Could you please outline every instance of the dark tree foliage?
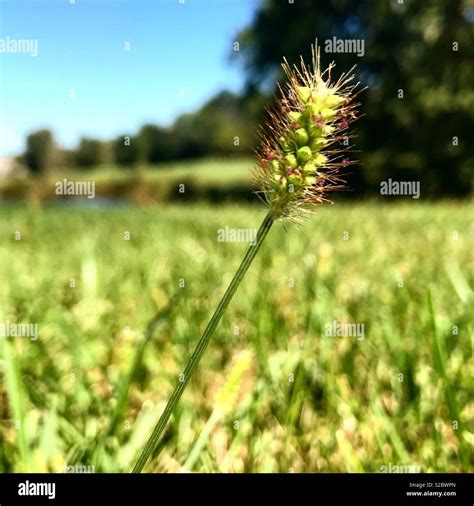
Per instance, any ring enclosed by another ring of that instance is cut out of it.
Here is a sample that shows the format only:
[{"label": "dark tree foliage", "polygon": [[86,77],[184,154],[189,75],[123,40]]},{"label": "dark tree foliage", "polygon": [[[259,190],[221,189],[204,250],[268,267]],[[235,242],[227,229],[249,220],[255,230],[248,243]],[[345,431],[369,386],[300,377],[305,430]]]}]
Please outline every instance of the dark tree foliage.
[{"label": "dark tree foliage", "polygon": [[119,165],[129,168],[133,167],[139,164],[140,160],[140,152],[138,139],[127,134],[125,134],[117,137],[112,143],[113,160]]},{"label": "dark tree foliage", "polygon": [[176,137],[172,131],[152,124],[145,124],[140,130],[137,137],[140,162],[153,164],[158,162],[170,160],[176,158],[177,150],[177,142]]},{"label": "dark tree foliage", "polygon": [[87,138],[81,138],[79,145],[76,151],[76,162],[78,166],[83,167],[91,167],[99,165],[104,162],[105,154],[105,149],[104,145],[101,141],[93,139]]},{"label": "dark tree foliage", "polygon": [[[265,90],[274,89],[275,80],[281,77],[281,62],[283,55],[291,62],[298,62],[300,54],[309,61],[311,44],[318,38],[323,66],[335,60],[335,76],[356,64],[358,78],[368,89],[360,97],[364,118],[358,123],[355,143],[361,164],[350,177],[350,183],[356,190],[378,192],[380,181],[388,178],[421,181],[422,196],[431,196],[468,194],[472,186],[474,159],[474,146],[470,139],[474,126],[474,8],[468,1],[458,0],[382,0],[296,0],[292,3],[279,0],[262,1],[252,24],[239,34],[240,50],[237,54],[246,71],[248,86]],[[364,54],[358,57],[356,53],[329,53],[326,41],[334,39],[361,39],[364,43]]]},{"label": "dark tree foliage", "polygon": [[206,155],[247,154],[253,149],[256,141],[255,130],[256,130],[254,116],[250,110],[248,102],[241,97],[227,91],[223,91],[214,97],[195,113],[182,115],[178,118],[173,126],[173,134],[175,135],[178,148],[177,156],[181,158]]},{"label": "dark tree foliage", "polygon": [[27,167],[34,173],[40,174],[50,167],[53,158],[54,144],[53,135],[51,131],[46,129],[42,129],[31,133],[27,136],[26,143],[26,150],[24,154],[24,160]]}]

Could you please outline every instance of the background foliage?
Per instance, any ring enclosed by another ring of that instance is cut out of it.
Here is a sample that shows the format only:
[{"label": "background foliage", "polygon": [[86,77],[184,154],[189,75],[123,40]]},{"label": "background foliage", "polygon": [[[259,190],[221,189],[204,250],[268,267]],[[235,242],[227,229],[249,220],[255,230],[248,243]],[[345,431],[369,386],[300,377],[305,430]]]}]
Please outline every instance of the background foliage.
[{"label": "background foliage", "polygon": [[[473,33],[474,7],[469,0],[411,0],[406,2],[369,0],[331,0],[327,1],[299,0],[293,3],[268,0],[262,1],[253,22],[236,37],[240,48],[232,56],[245,72],[247,84],[240,97],[224,90],[195,112],[180,116],[169,129],[148,124],[135,133],[125,133],[113,141],[108,159],[97,141],[83,139],[76,150],[75,163],[84,167],[100,165],[105,159],[126,166],[210,155],[249,155],[256,143],[256,125],[261,121],[264,107],[275,90],[275,80],[281,78],[280,64],[284,55],[290,62],[298,62],[300,54],[308,60],[310,44],[317,38],[322,48],[323,65],[336,61],[336,74],[357,64],[357,76],[367,89],[360,97],[364,119],[358,123],[356,145],[362,164],[347,178],[350,185],[358,195],[376,192],[381,181],[388,179],[421,181],[424,196],[445,196],[468,195],[472,190],[474,167],[474,148],[468,137],[474,126],[474,40]],[[50,166],[63,167],[71,165],[71,159],[50,156],[46,161],[45,153],[54,147],[49,133],[31,136],[23,161],[36,173]],[[353,53],[325,53],[325,41],[334,37],[341,39],[360,39],[364,41],[364,54],[360,57]]]}]

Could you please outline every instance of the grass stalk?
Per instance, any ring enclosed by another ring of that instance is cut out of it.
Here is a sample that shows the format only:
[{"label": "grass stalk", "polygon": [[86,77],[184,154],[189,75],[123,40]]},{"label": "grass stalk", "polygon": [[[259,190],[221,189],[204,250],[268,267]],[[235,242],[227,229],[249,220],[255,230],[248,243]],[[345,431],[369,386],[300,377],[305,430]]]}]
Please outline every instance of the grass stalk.
[{"label": "grass stalk", "polygon": [[204,352],[214,331],[222,317],[226,309],[269,231],[274,221],[273,211],[269,211],[265,217],[258,231],[255,243],[251,244],[233,278],[215,311],[196,347],[165,408],[153,431],[143,449],[132,471],[134,473],[140,473],[153,452],[156,448],[169,419],[174,411],[178,402],[186,388],[186,387]]}]

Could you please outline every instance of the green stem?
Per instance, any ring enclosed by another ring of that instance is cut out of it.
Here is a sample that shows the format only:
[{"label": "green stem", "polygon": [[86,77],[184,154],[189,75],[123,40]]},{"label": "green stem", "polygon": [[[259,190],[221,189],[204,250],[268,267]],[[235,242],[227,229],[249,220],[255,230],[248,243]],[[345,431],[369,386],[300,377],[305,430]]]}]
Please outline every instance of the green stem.
[{"label": "green stem", "polygon": [[259,249],[271,227],[274,220],[273,213],[269,211],[263,221],[258,231],[255,244],[250,246],[231,282],[215,311],[196,347],[183,373],[151,435],[141,453],[133,469],[132,473],[140,473],[156,447],[165,428],[167,423],[187,385],[205,350],[209,342],[211,336],[222,317],[227,307]]}]

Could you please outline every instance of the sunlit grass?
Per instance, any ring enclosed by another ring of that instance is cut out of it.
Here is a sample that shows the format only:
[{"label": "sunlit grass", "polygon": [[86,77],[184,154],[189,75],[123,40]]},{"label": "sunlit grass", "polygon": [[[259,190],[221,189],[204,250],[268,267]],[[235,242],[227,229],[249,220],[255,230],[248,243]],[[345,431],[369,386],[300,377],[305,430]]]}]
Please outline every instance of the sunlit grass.
[{"label": "sunlit grass", "polygon": [[[170,425],[157,466],[149,465],[147,471],[178,471],[184,467],[197,471],[298,472],[379,471],[382,465],[420,465],[422,471],[472,471],[474,435],[473,296],[473,204],[416,204],[395,206],[341,205],[324,207],[296,233],[293,229],[270,234],[232,302]],[[257,227],[265,211],[259,207],[164,206],[141,209],[130,207],[105,210],[47,208],[40,212],[21,207],[3,208],[0,235],[0,321],[39,323],[40,338],[34,342],[25,337],[0,339],[0,470],[5,471],[54,471],[65,465],[95,465],[97,471],[128,471],[160,413],[204,326],[248,245],[216,241],[219,227]],[[365,339],[325,336],[325,325],[334,321],[365,323]],[[243,349],[251,353],[250,367],[240,375],[224,411],[216,410]],[[170,311],[155,328],[143,354],[144,332],[157,313],[170,305]],[[110,436],[101,436],[110,432],[111,416],[117,417]]]}]

